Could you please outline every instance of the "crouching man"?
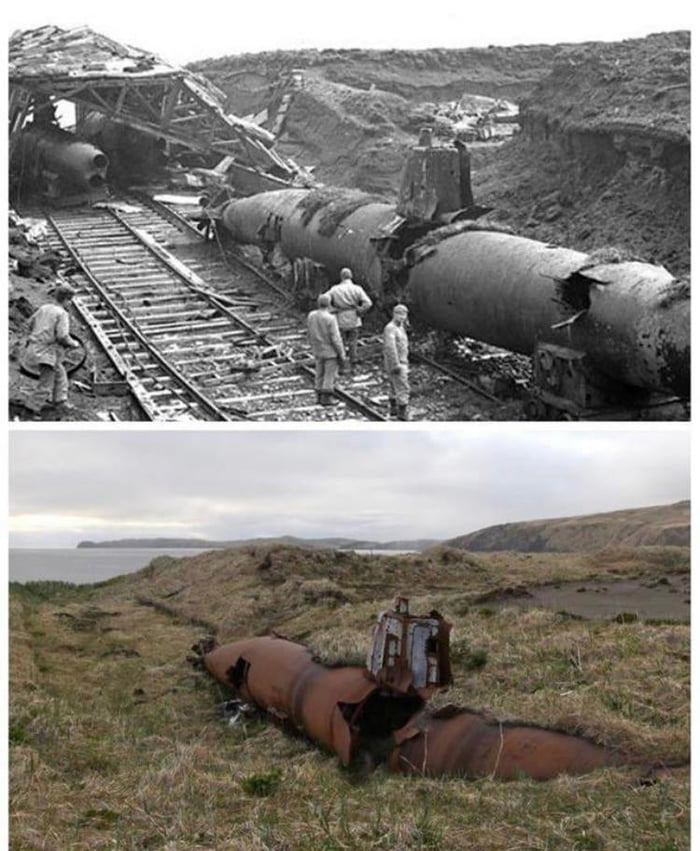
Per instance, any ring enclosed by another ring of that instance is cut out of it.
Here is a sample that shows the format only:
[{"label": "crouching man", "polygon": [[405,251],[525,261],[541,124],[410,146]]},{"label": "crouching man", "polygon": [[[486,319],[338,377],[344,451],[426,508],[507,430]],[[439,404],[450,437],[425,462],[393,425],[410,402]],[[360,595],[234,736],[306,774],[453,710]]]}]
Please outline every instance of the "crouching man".
[{"label": "crouching man", "polygon": [[67,309],[75,292],[69,285],[61,284],[55,290],[53,294],[56,303],[42,305],[31,317],[28,322],[29,334],[25,359],[28,365],[38,368],[39,376],[36,387],[25,403],[25,407],[36,414],[40,412],[47,402],[59,409],[67,407],[68,393],[68,379],[63,363],[64,352],[70,348],[77,348],[80,344],[70,337],[70,319]]},{"label": "crouching man", "polygon": [[317,299],[318,309],[310,312],[307,318],[307,329],[310,346],[315,360],[315,386],[318,403],[325,406],[333,405],[336,401],[333,396],[335,381],[340,366],[345,364],[345,351],[336,317],[330,310],[331,300],[329,294],[320,294]]},{"label": "crouching man", "polygon": [[410,391],[408,378],[409,368],[409,346],[406,328],[408,316],[408,310],[406,306],[400,304],[394,307],[392,319],[384,328],[383,343],[384,364],[390,385],[389,395],[390,407],[390,416],[395,416],[400,420],[405,421],[409,419],[408,408]]}]

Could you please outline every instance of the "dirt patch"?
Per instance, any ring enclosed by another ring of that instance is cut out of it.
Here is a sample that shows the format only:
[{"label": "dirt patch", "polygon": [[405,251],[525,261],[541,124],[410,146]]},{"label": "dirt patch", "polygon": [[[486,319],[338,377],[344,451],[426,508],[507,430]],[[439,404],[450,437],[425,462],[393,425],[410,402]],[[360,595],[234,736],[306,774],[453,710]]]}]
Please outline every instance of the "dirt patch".
[{"label": "dirt patch", "polygon": [[[508,142],[496,149],[480,148],[472,151],[472,184],[477,202],[493,209],[487,220],[508,224],[521,235],[588,253],[603,246],[615,246],[647,261],[664,265],[675,275],[687,274],[690,263],[690,217],[688,173],[684,167],[676,171],[637,156],[620,158],[617,168],[605,163],[605,152],[614,146],[613,137],[602,133],[584,135],[576,133],[558,139],[531,141],[524,137]],[[679,148],[678,159],[689,161],[689,149],[685,153]]]},{"label": "dirt patch", "polygon": [[487,604],[500,608],[507,606],[524,609],[546,608],[589,619],[618,620],[622,622],[639,620],[669,620],[686,622],[690,620],[690,574],[684,573],[655,578],[628,579],[616,581],[589,580],[582,582],[563,582],[536,586],[512,588],[491,592],[478,598],[475,603],[482,605]]}]

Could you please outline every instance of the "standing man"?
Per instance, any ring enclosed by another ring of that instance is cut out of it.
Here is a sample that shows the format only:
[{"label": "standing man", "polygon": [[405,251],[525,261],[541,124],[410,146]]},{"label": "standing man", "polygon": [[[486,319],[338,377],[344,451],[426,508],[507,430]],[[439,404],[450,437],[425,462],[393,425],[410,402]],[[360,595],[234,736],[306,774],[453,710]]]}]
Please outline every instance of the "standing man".
[{"label": "standing man", "polygon": [[332,287],[327,293],[330,297],[332,308],[337,317],[338,325],[349,354],[349,372],[352,370],[357,361],[357,344],[359,329],[362,324],[361,316],[365,314],[372,306],[372,302],[362,287],[354,283],[352,279],[352,271],[348,268],[343,268],[340,273],[340,282]]},{"label": "standing man", "polygon": [[394,306],[392,320],[384,327],[383,342],[384,363],[390,385],[389,397],[390,405],[390,416],[395,416],[402,421],[409,420],[408,411],[409,395],[410,391],[408,379],[409,344],[405,326],[408,318],[408,309],[404,304]]},{"label": "standing man", "polygon": [[307,320],[307,328],[310,346],[315,359],[315,385],[318,403],[325,406],[334,404],[333,392],[339,365],[343,365],[345,360],[345,351],[336,317],[330,310],[331,299],[329,295],[325,293],[318,296],[318,309],[309,313]]},{"label": "standing man", "polygon": [[39,376],[36,388],[26,401],[25,407],[38,414],[47,401],[56,406],[66,407],[68,396],[68,378],[62,361],[66,349],[79,347],[79,343],[70,337],[70,319],[67,310],[75,291],[67,284],[58,284],[53,294],[56,303],[49,303],[41,306],[28,321],[29,335],[27,346],[26,359],[29,364],[38,367]]}]

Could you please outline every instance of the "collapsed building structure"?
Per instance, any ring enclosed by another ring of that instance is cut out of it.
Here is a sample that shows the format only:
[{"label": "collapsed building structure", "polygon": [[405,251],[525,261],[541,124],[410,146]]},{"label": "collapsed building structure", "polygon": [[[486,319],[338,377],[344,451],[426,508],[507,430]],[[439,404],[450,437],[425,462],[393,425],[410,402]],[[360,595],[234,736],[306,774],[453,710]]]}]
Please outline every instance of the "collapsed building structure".
[{"label": "collapsed building structure", "polygon": [[452,679],[449,657],[449,624],[435,611],[426,616],[411,616],[406,598],[398,598],[395,609],[381,614],[374,629],[366,666],[327,667],[319,663],[305,646],[274,635],[243,640],[221,646],[209,641],[194,647],[205,670],[244,701],[252,703],[286,729],[300,733],[339,757],[345,766],[367,756],[376,764],[385,762],[391,771],[426,776],[459,776],[468,779],[487,777],[508,780],[525,777],[544,781],[563,774],[579,774],[629,761],[624,755],[583,738],[533,726],[487,721],[481,714],[451,705],[437,710],[426,704],[431,695],[449,685]]},{"label": "collapsed building structure", "polygon": [[[9,113],[11,184],[22,183],[58,202],[61,193],[46,190],[54,175],[84,193],[86,179],[90,188],[98,188],[91,178],[96,155],[123,167],[113,175],[127,180],[164,164],[165,153],[200,167],[234,187],[239,195],[306,182],[304,170],[275,151],[273,134],[248,121],[234,116],[225,109],[225,96],[208,79],[172,65],[150,52],[121,44],[85,27],[68,30],[49,26],[14,33],[9,43]],[[59,139],[57,109],[67,102],[75,107],[75,126],[72,133],[63,132]],[[86,143],[101,145],[91,162],[81,155]]]}]

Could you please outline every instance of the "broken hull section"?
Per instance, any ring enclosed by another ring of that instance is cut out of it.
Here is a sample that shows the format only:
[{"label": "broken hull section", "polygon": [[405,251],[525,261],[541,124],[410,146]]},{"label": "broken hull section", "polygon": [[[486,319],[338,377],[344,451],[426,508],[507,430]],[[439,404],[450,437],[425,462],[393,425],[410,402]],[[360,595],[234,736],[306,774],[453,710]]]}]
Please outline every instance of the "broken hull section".
[{"label": "broken hull section", "polygon": [[690,331],[690,295],[664,267],[638,262],[597,263],[590,255],[482,227],[478,222],[461,222],[426,233],[397,215],[396,208],[357,193],[327,193],[324,206],[324,190],[282,190],[231,202],[223,212],[223,223],[236,241],[270,248],[276,244],[290,260],[306,257],[326,267],[333,276],[343,266],[352,267],[356,280],[387,306],[400,299],[408,302],[414,315],[432,328],[476,339],[516,352],[532,356],[540,343],[550,343],[583,352],[596,370],[617,383],[647,391],[673,392],[685,398],[689,397]]},{"label": "broken hull section", "polygon": [[651,390],[670,390],[685,397],[689,395],[690,329],[690,300],[678,288],[673,277],[665,268],[635,261],[592,265],[588,255],[503,233],[473,230],[452,235],[434,246],[435,250],[410,269],[408,291],[411,304],[423,320],[433,327],[470,337],[523,354],[531,354],[537,343],[551,343],[585,352],[594,367],[620,383]]},{"label": "broken hull section", "polygon": [[[237,695],[266,711],[279,723],[307,736],[327,750],[336,754],[343,764],[349,764],[360,748],[362,732],[371,728],[377,716],[381,724],[393,725],[392,730],[400,727],[422,702],[416,698],[401,702],[391,697],[381,699],[378,685],[371,681],[362,667],[327,668],[313,661],[308,648],[275,636],[249,639],[220,647],[203,656],[204,666],[216,679],[235,690]],[[365,712],[374,712],[365,725],[361,720]],[[392,711],[398,711],[397,720],[393,718]]]},{"label": "broken hull section", "polygon": [[487,722],[481,715],[465,710],[448,707],[435,713],[422,713],[396,734],[397,746],[390,755],[388,768],[406,775],[417,774],[430,777],[455,776],[471,779],[490,777],[502,780],[512,780],[526,777],[535,780],[548,780],[561,775],[579,775],[604,767],[623,763],[623,759],[618,755],[585,739],[550,730],[520,725],[515,726]]},{"label": "broken hull section", "polygon": [[429,776],[495,777],[506,780],[527,776],[542,781],[564,774],[579,774],[624,762],[621,756],[584,739],[536,727],[499,725],[487,722],[482,716],[462,709],[448,708],[434,712],[428,709],[420,695],[382,688],[367,670],[357,667],[327,668],[313,660],[307,647],[276,637],[260,637],[223,645],[203,654],[203,666],[213,677],[236,692],[237,696],[256,705],[286,727],[302,733],[327,750],[337,754],[346,766],[364,750],[386,759],[390,771]]}]

